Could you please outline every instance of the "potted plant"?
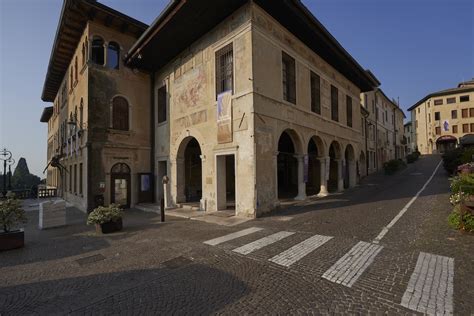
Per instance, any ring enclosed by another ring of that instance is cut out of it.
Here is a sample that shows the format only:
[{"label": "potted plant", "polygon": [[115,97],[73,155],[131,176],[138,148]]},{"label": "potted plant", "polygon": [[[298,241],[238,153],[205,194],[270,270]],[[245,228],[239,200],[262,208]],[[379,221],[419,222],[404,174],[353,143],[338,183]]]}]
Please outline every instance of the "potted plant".
[{"label": "potted plant", "polygon": [[122,230],[123,226],[122,222],[123,210],[118,204],[112,204],[107,207],[100,206],[95,209],[88,215],[87,224],[96,226],[96,232],[99,233],[106,234]]},{"label": "potted plant", "polygon": [[9,198],[0,202],[0,226],[3,230],[3,232],[0,232],[0,251],[20,248],[24,246],[24,233],[23,229],[15,229],[19,224],[27,222],[25,211],[21,207],[20,201],[13,198]]}]

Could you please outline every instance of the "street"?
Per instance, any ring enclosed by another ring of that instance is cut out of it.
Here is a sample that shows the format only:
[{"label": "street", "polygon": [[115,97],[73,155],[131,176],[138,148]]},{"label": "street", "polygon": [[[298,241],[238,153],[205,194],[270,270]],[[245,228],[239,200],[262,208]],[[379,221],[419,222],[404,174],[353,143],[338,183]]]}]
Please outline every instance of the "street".
[{"label": "street", "polygon": [[96,235],[93,227],[85,225],[85,214],[73,209],[68,210],[68,227],[41,231],[37,229],[38,212],[28,212],[29,222],[25,230],[26,244],[24,249],[0,253],[0,315],[47,314],[329,314],[444,314],[467,315],[474,313],[474,251],[474,236],[449,229],[446,219],[450,211],[448,177],[440,163],[440,156],[425,156],[393,176],[378,174],[363,179],[359,186],[347,191],[280,209],[267,216],[229,227],[168,216],[166,223],[160,223],[160,214],[132,210],[126,212],[123,232],[101,236]]}]

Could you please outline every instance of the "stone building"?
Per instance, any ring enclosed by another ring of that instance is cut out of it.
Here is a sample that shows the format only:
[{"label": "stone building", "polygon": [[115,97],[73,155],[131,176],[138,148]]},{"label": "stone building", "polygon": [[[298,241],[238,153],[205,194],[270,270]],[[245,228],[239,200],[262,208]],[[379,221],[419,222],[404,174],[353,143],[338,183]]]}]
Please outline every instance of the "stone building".
[{"label": "stone building", "polygon": [[410,154],[414,152],[416,149],[415,143],[414,140],[414,131],[411,120],[409,121],[404,124],[404,135],[406,139],[406,154]]},{"label": "stone building", "polygon": [[[100,171],[86,174],[91,199],[99,194],[100,182],[104,183],[105,204],[113,200],[114,167],[119,162],[120,172],[128,171],[132,206],[140,202],[141,184],[151,183],[152,192],[151,201],[166,197],[168,207],[193,206],[204,211],[232,210],[236,215],[254,217],[270,211],[284,200],[293,199],[301,200],[313,195],[322,195],[353,187],[364,172],[365,156],[364,122],[360,106],[360,93],[371,91],[379,85],[341,46],[311,13],[298,1],[281,1],[243,0],[219,1],[176,0],[171,2],[149,28],[136,40],[122,44],[126,52],[121,69],[127,76],[107,76],[111,81],[124,79],[125,86],[100,81],[93,76],[87,88],[96,90],[93,94],[103,96],[100,102],[90,98],[87,103],[96,105],[98,111],[91,114],[98,121],[91,132],[91,121],[82,134],[100,131],[96,138],[88,138],[87,145],[98,150],[87,155],[89,163]],[[132,117],[138,124],[131,123],[128,132],[118,132],[106,125],[99,126],[114,112],[106,103],[116,94],[126,97]],[[131,19],[120,15],[109,24],[107,18],[86,21],[84,25],[99,24],[108,31],[118,35],[124,29],[112,27],[121,19],[132,24]],[[169,179],[166,196],[160,180],[166,175]],[[46,101],[54,101],[59,88],[52,90]],[[106,67],[93,65],[97,72],[114,72]],[[143,28],[127,27],[126,31],[137,35]],[[148,171],[152,181],[139,181]],[[84,0],[86,7],[100,5]],[[76,159],[66,156],[61,160],[69,166],[68,159]],[[110,147],[110,154],[101,148],[106,144]],[[110,84],[118,89],[108,94]],[[44,120],[50,122],[53,116],[45,115]],[[137,86],[126,86],[129,81],[135,82]],[[97,34],[88,31],[89,38]]]},{"label": "stone building", "polygon": [[[79,1],[65,0],[63,6],[45,80],[42,96],[43,101],[52,102],[54,106],[46,107],[40,120],[48,123],[48,151],[47,186],[58,188],[59,195],[82,210],[86,210],[98,204],[115,202],[128,206],[150,198],[138,190],[138,174],[150,172],[151,149],[150,144],[150,80],[149,75],[135,71],[123,64],[123,57],[126,52],[146,29],[147,25],[94,1]],[[58,161],[62,167],[54,168]]]},{"label": "stone building", "polygon": [[[405,157],[404,130],[403,122],[405,115],[403,111],[396,102],[388,98],[382,89],[378,88],[371,91],[365,92],[361,94],[362,105],[368,111],[367,122],[367,173],[369,174],[383,169],[383,164],[388,161],[394,159],[402,159]],[[376,80],[375,76],[369,71],[367,72]]]},{"label": "stone building", "polygon": [[466,135],[474,132],[474,78],[473,80],[461,83],[455,88],[440,91],[429,94],[408,109],[411,113],[411,119],[414,130],[414,139],[415,145],[422,154],[442,153],[457,146],[460,138]]}]

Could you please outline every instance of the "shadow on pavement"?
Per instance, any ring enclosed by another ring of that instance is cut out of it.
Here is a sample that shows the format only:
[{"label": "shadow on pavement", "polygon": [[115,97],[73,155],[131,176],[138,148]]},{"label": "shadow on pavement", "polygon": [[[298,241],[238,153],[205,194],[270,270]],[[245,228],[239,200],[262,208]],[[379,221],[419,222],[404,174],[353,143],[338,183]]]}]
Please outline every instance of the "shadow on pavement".
[{"label": "shadow on pavement", "polygon": [[[181,267],[173,264],[169,267],[145,270],[136,270],[113,273],[96,274],[87,276],[32,283],[18,286],[0,288],[0,315],[37,314],[41,315],[60,314],[206,314],[215,313],[249,293],[247,286],[233,275],[214,268],[194,263],[184,257],[180,262]],[[84,269],[95,268],[91,266]]]}]

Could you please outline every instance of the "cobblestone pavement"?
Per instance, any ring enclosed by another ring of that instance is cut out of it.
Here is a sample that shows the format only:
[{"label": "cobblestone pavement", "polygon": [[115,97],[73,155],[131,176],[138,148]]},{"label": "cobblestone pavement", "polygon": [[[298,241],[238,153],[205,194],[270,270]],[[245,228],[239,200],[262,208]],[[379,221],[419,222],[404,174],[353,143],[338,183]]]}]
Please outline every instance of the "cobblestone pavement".
[{"label": "cobblestone pavement", "polygon": [[30,221],[26,229],[26,245],[24,249],[0,253],[0,315],[49,314],[279,314],[443,314],[470,315],[474,313],[473,288],[474,236],[451,230],[446,226],[446,218],[450,211],[447,175],[440,169],[416,200],[377,244],[372,242],[424,185],[439,162],[439,157],[433,156],[423,158],[400,173],[390,177],[375,175],[367,178],[357,187],[341,194],[286,208],[267,216],[231,228],[197,221],[168,217],[166,223],[159,223],[159,214],[128,211],[124,219],[124,232],[98,237],[92,228],[84,225],[85,215],[73,209],[68,209],[68,227],[42,231],[37,230],[37,212],[28,212]]}]

